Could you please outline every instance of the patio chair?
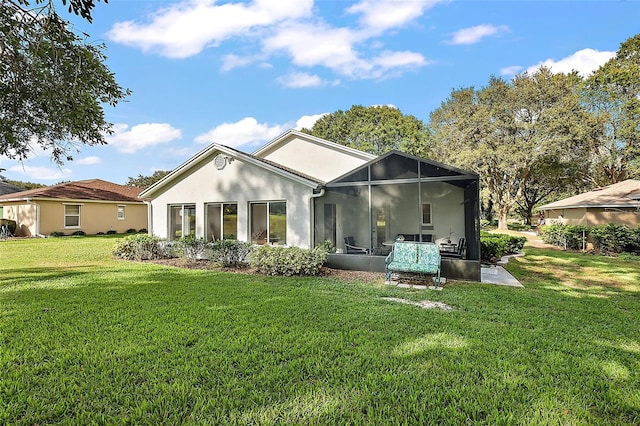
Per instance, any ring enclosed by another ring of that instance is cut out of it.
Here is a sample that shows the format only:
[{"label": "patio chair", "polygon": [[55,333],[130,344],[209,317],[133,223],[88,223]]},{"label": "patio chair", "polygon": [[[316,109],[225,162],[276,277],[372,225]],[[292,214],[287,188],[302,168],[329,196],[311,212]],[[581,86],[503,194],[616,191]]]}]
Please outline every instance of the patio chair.
[{"label": "patio chair", "polygon": [[465,257],[466,251],[466,239],[463,237],[459,239],[455,252],[442,252],[442,256],[445,257],[450,257],[463,259]]},{"label": "patio chair", "polygon": [[355,240],[353,236],[349,236],[344,238],[344,241],[347,255],[348,254],[369,254],[369,249],[364,247],[360,247],[356,245]]}]

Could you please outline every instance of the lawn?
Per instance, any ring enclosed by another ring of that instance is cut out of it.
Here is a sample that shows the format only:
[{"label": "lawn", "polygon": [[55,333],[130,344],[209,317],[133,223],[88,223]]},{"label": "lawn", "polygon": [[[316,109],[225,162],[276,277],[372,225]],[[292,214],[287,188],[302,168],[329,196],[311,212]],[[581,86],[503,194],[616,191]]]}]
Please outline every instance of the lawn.
[{"label": "lawn", "polygon": [[[513,260],[507,268],[523,282],[525,289],[468,283],[450,283],[441,291],[402,289],[375,282],[343,282],[333,278],[282,278],[186,269],[114,260],[110,255],[114,237],[68,237],[0,241],[0,424],[366,424],[613,425],[640,424],[640,261],[528,248],[526,257]],[[450,312],[385,301],[381,297],[441,301],[455,308]]]}]

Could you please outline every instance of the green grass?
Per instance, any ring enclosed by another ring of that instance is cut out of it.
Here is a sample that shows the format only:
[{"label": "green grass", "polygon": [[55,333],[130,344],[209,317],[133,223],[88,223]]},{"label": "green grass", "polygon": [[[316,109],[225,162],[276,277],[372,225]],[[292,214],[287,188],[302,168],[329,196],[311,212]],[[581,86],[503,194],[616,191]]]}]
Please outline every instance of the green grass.
[{"label": "green grass", "polygon": [[[448,284],[442,292],[394,288],[379,283],[345,282],[327,278],[279,278],[183,269],[113,260],[110,255],[116,236],[0,241],[0,424],[391,424],[616,425],[640,423],[640,262],[528,248],[526,257],[513,260],[507,267],[526,285],[525,289],[466,283]],[[455,307],[455,311],[428,310],[381,300],[384,296],[443,302]]]}]

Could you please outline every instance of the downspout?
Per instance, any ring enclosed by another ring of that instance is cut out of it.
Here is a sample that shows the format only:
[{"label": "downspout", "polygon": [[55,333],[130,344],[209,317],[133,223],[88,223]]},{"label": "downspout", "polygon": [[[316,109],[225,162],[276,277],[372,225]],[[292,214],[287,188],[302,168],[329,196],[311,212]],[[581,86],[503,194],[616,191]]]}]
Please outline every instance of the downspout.
[{"label": "downspout", "polygon": [[309,199],[310,209],[310,247],[311,249],[315,242],[315,212],[314,199],[322,197],[325,193],[325,188],[320,186],[320,191],[317,193],[312,193]]}]

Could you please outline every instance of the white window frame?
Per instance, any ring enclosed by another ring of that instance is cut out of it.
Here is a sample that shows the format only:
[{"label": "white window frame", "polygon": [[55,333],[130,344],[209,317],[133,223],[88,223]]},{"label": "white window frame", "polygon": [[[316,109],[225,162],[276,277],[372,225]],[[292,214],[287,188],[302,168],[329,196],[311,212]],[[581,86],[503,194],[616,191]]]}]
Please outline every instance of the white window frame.
[{"label": "white window frame", "polygon": [[[210,219],[208,216],[208,207],[212,206],[216,206],[220,208],[220,223],[219,223],[221,234],[220,239],[224,240],[225,231],[224,222],[225,217],[224,212],[225,205],[226,206],[234,205],[236,208],[236,215],[237,217],[238,211],[238,202],[214,202],[210,203],[205,203],[205,229],[206,233],[205,237],[210,240],[212,240],[211,235],[208,235],[208,224]],[[238,221],[236,217],[236,220],[236,241],[238,237]]]},{"label": "white window frame", "polygon": [[[423,226],[433,225],[433,214],[432,203],[428,202],[423,202],[421,206],[421,217],[420,219]],[[429,209],[429,217],[430,221],[428,223],[424,221],[424,210],[427,205]]]},{"label": "white window frame", "polygon": [[125,220],[125,205],[118,205],[117,208],[117,219],[120,220]]},{"label": "white window frame", "polygon": [[[254,238],[252,226],[253,220],[253,205],[260,204],[266,205],[266,240],[265,244],[270,245],[274,245],[270,240],[271,229],[270,225],[269,216],[270,208],[271,204],[278,203],[285,203],[285,226],[289,225],[288,224],[288,215],[287,204],[288,204],[286,200],[272,200],[270,201],[253,201],[249,202],[249,211],[250,215],[249,230],[249,241],[253,242]],[[287,245],[288,232],[285,235],[285,241],[281,245]]]},{"label": "white window frame", "polygon": [[[63,227],[66,229],[76,229],[81,228],[81,216],[82,204],[76,203],[63,203],[64,208],[63,221]],[[67,217],[77,217],[78,221],[78,225],[67,225]],[[78,208],[78,213],[71,214],[67,213],[67,206],[73,206]]]}]

